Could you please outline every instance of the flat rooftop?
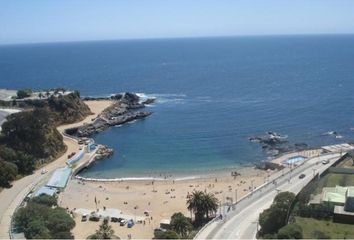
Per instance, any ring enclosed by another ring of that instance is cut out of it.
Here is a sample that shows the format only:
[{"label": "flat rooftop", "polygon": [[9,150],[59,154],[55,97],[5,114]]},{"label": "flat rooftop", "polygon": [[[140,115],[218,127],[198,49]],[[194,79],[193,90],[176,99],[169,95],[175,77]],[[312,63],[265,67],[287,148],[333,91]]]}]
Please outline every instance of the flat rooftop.
[{"label": "flat rooftop", "polygon": [[332,153],[338,152],[349,151],[354,149],[354,146],[351,145],[347,143],[343,143],[345,144],[340,144],[324,146],[321,148],[329,152],[334,152]]},{"label": "flat rooftop", "polygon": [[59,168],[56,170],[55,171],[49,180],[46,185],[47,187],[58,188],[65,188],[71,174],[71,168],[67,167],[63,167],[65,168]]},{"label": "flat rooftop", "polygon": [[345,215],[353,216],[354,218],[354,212],[349,212],[344,210],[344,206],[335,206],[334,209],[334,214],[338,214]]}]

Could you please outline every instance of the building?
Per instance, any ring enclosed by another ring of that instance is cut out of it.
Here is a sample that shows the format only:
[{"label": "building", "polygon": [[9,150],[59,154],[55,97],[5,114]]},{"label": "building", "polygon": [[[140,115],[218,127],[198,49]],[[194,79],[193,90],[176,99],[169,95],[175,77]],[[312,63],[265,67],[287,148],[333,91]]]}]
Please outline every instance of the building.
[{"label": "building", "polygon": [[62,190],[65,188],[71,174],[71,168],[67,167],[63,167],[65,168],[59,168],[56,170],[55,171],[47,183],[46,186],[50,188],[54,188],[61,191]]},{"label": "building", "polygon": [[333,213],[334,213],[333,221],[339,223],[354,224],[354,186],[350,186],[346,187],[337,186],[333,188],[324,188],[323,190],[321,202],[327,202],[334,203],[335,205]]}]

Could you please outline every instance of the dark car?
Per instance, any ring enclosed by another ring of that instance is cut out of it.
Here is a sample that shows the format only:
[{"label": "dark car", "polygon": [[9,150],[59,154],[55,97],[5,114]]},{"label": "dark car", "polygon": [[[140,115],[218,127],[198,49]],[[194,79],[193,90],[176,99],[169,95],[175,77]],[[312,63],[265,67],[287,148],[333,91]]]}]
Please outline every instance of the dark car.
[{"label": "dark car", "polygon": [[305,174],[301,174],[299,177],[299,179],[303,179],[306,175]]}]

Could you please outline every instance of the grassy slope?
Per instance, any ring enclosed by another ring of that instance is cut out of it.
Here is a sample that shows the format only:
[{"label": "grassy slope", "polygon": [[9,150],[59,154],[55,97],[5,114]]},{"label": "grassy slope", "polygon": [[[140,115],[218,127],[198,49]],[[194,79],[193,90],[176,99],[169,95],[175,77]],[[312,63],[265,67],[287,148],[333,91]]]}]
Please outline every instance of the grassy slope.
[{"label": "grassy slope", "polygon": [[350,174],[345,174],[327,173],[318,183],[318,185],[315,190],[314,193],[317,194],[321,193],[323,187],[335,187],[336,185],[345,186],[354,186],[354,175]]},{"label": "grassy slope", "polygon": [[330,221],[311,219],[313,218],[308,218],[296,217],[296,223],[302,227],[303,231],[303,237],[309,239],[313,239],[317,237],[313,234],[315,230],[320,231],[331,237],[333,239],[354,239],[354,225],[334,223]]}]

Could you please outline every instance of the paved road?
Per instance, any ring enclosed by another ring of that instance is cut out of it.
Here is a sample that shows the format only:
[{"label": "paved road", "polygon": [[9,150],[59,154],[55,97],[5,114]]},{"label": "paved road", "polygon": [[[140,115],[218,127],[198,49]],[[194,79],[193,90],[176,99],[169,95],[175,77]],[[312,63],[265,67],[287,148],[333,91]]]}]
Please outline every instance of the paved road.
[{"label": "paved road", "polygon": [[[284,174],[284,176],[277,180],[275,185],[271,182],[259,190],[254,191],[254,193],[245,198],[238,203],[235,210],[228,213],[226,218],[223,220],[218,220],[211,223],[200,232],[197,235],[196,239],[255,239],[257,231],[259,214],[265,209],[269,207],[271,204],[278,191],[289,191],[296,194],[313,179],[315,173],[322,173],[331,165],[340,158],[340,153],[335,153],[326,155],[308,160],[302,165]],[[325,165],[321,164],[321,161],[326,159],[330,160],[330,164]],[[302,179],[298,179],[301,173],[305,173],[306,177]]]},{"label": "paved road", "polygon": [[[11,218],[17,207],[21,204],[23,200],[30,191],[35,187],[43,183],[53,171],[59,167],[66,166],[67,156],[70,153],[78,151],[79,147],[78,143],[74,140],[63,135],[64,141],[68,148],[66,152],[59,158],[34,172],[33,174],[22,178],[12,183],[14,185],[8,189],[3,189],[0,193],[0,239],[9,239],[9,232],[11,224]],[[96,118],[101,111],[99,108],[96,112],[91,109],[94,113],[93,115],[90,115],[83,120],[77,123],[59,126],[57,129],[61,134],[64,130],[64,129],[82,125],[82,124],[91,122],[91,119]],[[42,169],[45,169],[49,172],[43,175],[42,176],[41,172]],[[1,95],[1,89],[0,92]]]},{"label": "paved road", "polygon": [[[11,216],[12,216],[16,208],[20,205],[22,201],[30,191],[32,189],[39,184],[41,184],[53,171],[59,167],[65,166],[65,162],[67,159],[67,154],[78,150],[78,145],[72,144],[68,144],[68,148],[66,153],[61,157],[55,161],[38,170],[33,174],[20,179],[14,182],[12,187],[8,189],[4,189],[0,194],[0,239],[8,239],[11,220]],[[72,139],[65,138],[63,142],[67,143],[71,141],[75,143]],[[42,176],[41,171],[44,167],[47,171],[49,172],[43,175]]]}]

